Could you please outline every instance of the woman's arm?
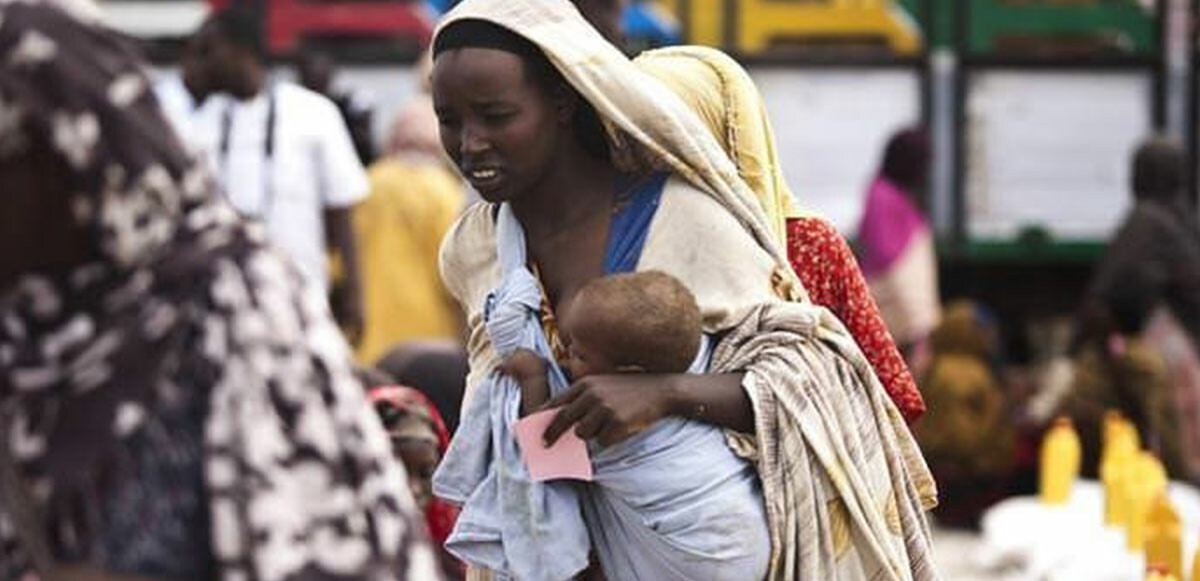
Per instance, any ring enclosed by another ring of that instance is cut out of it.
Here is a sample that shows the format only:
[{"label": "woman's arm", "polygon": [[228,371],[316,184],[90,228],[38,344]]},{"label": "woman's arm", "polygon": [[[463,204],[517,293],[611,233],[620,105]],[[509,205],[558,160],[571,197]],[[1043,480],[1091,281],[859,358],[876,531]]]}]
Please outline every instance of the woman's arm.
[{"label": "woman's arm", "polygon": [[748,433],[754,431],[754,418],[751,403],[741,384],[745,374],[679,374],[659,375],[632,373],[628,374],[589,376],[578,381],[565,393],[547,403],[544,408],[562,407],[543,435],[547,443],[552,444],[573,425],[577,435],[584,439],[596,439],[603,445],[608,446],[628,438],[649,427],[660,419],[675,416],[706,422],[720,427]]}]

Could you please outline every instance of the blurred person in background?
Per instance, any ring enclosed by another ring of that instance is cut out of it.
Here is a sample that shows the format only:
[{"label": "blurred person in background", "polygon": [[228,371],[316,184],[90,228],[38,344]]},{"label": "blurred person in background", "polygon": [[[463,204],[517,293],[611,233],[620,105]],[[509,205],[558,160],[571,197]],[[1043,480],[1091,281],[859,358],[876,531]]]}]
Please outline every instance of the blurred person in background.
[{"label": "blurred person in background", "polygon": [[869,187],[864,212],[858,228],[857,248],[863,273],[890,332],[900,346],[910,367],[920,376],[928,360],[928,338],[940,319],[940,301],[937,276],[937,263],[933,234],[923,213],[923,195],[929,167],[929,143],[925,130],[914,128],[900,131],[891,137],[885,149],[879,174]]},{"label": "blurred person in background", "polygon": [[363,292],[367,310],[371,315],[357,350],[358,361],[367,363],[376,361],[391,349],[409,341],[436,339],[460,340],[464,329],[458,309],[442,282],[438,268],[438,254],[442,239],[464,206],[464,185],[449,168],[441,148],[437,120],[428,92],[421,92],[400,110],[392,127],[387,156],[371,166],[368,173],[370,196],[355,210],[354,221],[364,271]]},{"label": "blurred person in background", "polygon": [[350,368],[350,353],[331,320],[320,292],[268,244],[260,225],[244,222],[217,191],[207,172],[180,147],[148,85],[144,63],[130,44],[91,16],[64,12],[53,0],[0,3],[0,111],[4,126],[0,133],[0,320],[0,517],[0,579],[11,581],[32,573],[45,580],[152,578],[175,579],[264,578],[288,580],[322,578],[437,579],[435,555],[424,538],[411,494],[401,484],[406,475],[390,454],[388,439]]},{"label": "blurred person in background", "polygon": [[451,434],[456,433],[468,371],[467,353],[459,342],[444,341],[411,341],[391,350],[376,363],[376,367],[395,378],[395,383],[412,387],[420,391],[434,402]]},{"label": "blurred person in background", "polygon": [[190,150],[198,150],[203,145],[196,140],[196,117],[200,108],[209,97],[212,91],[205,61],[201,57],[196,39],[192,37],[185,40],[178,62],[179,72],[165,74],[154,86],[154,91],[165,114],[183,143]]},{"label": "blurred person in background", "polygon": [[[360,264],[352,220],[352,210],[369,192],[367,179],[338,110],[327,98],[295,84],[269,79],[261,23],[251,4],[235,4],[211,17],[199,30],[196,40],[213,91],[226,92],[230,97],[205,104],[196,124],[210,161],[233,206],[245,216],[263,221],[273,242],[287,252],[305,274],[331,296],[334,314],[353,344],[360,340],[364,324]],[[327,249],[340,267],[342,285],[332,293]]]},{"label": "blurred person in background", "polygon": [[1100,406],[1107,405],[1120,409],[1139,426],[1143,439],[1161,452],[1173,476],[1200,477],[1200,359],[1195,352],[1200,338],[1200,227],[1187,193],[1187,152],[1181,145],[1164,138],[1152,138],[1138,148],[1132,162],[1132,187],[1134,204],[1099,264],[1084,301],[1078,329],[1078,351],[1075,383],[1079,393],[1072,393],[1070,407],[1090,409],[1089,419],[1099,423]]},{"label": "blurred person in background", "polygon": [[957,301],[947,306],[945,316],[931,335],[931,364],[919,383],[929,411],[913,429],[939,486],[940,503],[935,512],[940,524],[975,527],[982,512],[1009,494],[1008,484],[1014,464],[1017,440],[1010,414],[1010,406],[999,377],[999,330],[994,319],[979,306],[969,301]]},{"label": "blurred person in background", "polygon": [[799,209],[785,180],[777,154],[774,134],[762,98],[750,77],[736,61],[716,49],[696,46],[685,46],[646,51],[633,60],[637,66],[670,88],[702,120],[736,166],[740,176],[756,195],[781,243],[785,245],[791,265],[813,302],[829,309],[843,322],[867,357],[885,389],[908,421],[915,421],[925,411],[925,405],[905,362],[887,330],[849,246],[830,222],[815,214]]},{"label": "blurred person in background", "polygon": [[466,566],[443,547],[454,528],[459,511],[448,503],[432,495],[432,478],[450,442],[450,434],[434,404],[421,392],[410,387],[381,385],[369,389],[369,396],[391,440],[393,454],[406,468],[408,483],[419,508],[424,512],[430,537],[438,548],[443,572],[448,581],[460,580],[465,577]]},{"label": "blurred person in background", "polygon": [[1166,367],[1160,352],[1143,338],[1150,314],[1148,297],[1141,286],[1124,285],[1107,294],[1105,304],[1088,302],[1081,318],[1082,333],[1073,360],[1073,372],[1069,389],[1060,408],[1060,414],[1071,417],[1081,438],[1084,475],[1097,476],[1102,447],[1102,429],[1104,416],[1108,410],[1117,410],[1136,426],[1142,445],[1160,457],[1172,478],[1185,477],[1179,427],[1179,414],[1175,407]]},{"label": "blurred person in background", "polygon": [[1110,244],[1088,291],[1088,300],[1110,306],[1114,304],[1113,294],[1129,294],[1121,287],[1136,286],[1151,312],[1166,307],[1194,344],[1200,341],[1200,224],[1187,192],[1187,152],[1180,144],[1163,138],[1154,138],[1142,145],[1134,156],[1132,171],[1133,206]]},{"label": "blurred person in background", "polygon": [[368,166],[376,160],[376,150],[372,132],[372,122],[374,115],[374,108],[367,97],[360,93],[340,87],[336,84],[337,65],[329,53],[311,50],[301,53],[297,64],[298,80],[302,86],[331,100],[337,107],[346,125],[358,156],[363,166]]}]

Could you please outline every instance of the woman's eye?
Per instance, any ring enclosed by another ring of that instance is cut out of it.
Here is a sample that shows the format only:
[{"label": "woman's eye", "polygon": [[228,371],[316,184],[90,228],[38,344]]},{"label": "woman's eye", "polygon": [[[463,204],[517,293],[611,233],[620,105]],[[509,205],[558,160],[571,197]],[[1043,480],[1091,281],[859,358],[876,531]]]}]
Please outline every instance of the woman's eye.
[{"label": "woman's eye", "polygon": [[500,112],[498,113],[488,113],[483,116],[485,122],[494,125],[503,123],[512,118],[514,114],[510,112]]}]

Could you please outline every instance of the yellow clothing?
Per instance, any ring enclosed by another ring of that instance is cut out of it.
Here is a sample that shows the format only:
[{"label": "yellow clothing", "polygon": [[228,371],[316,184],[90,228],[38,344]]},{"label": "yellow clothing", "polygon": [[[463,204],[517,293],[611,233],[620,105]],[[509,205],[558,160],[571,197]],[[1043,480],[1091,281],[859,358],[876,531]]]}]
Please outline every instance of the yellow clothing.
[{"label": "yellow clothing", "polygon": [[1005,398],[988,366],[979,357],[959,352],[935,354],[933,361],[921,384],[929,412],[915,427],[915,434],[929,463],[939,478],[956,477],[960,479],[972,479],[1003,476],[1011,467],[1015,437],[1008,422]]},{"label": "yellow clothing", "polygon": [[366,326],[355,356],[364,364],[372,363],[394,346],[412,339],[457,338],[459,334],[457,309],[442,284],[438,270],[438,253],[442,238],[461,210],[465,198],[461,182],[439,163],[420,159],[392,158],[375,163],[369,170],[370,197],[356,208],[354,219],[363,271],[363,289],[366,312]]}]

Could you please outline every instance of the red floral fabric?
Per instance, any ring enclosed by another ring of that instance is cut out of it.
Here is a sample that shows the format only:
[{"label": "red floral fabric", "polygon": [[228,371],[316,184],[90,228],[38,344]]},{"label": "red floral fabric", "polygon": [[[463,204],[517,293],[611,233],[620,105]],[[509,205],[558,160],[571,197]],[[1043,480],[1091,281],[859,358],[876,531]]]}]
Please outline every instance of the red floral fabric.
[{"label": "red floral fabric", "polygon": [[870,362],[886,391],[910,424],[918,419],[926,408],[912,375],[886,327],[849,246],[833,226],[823,219],[815,217],[791,218],[787,222],[787,242],[790,262],[813,302],[829,309],[844,323]]}]

